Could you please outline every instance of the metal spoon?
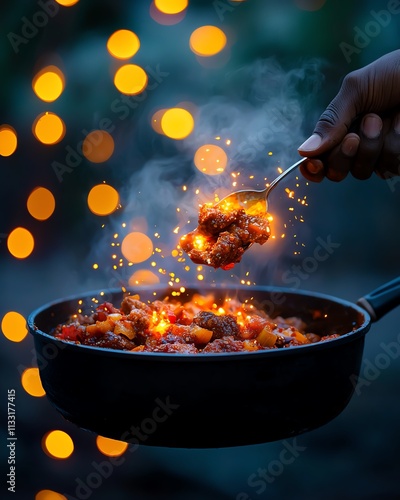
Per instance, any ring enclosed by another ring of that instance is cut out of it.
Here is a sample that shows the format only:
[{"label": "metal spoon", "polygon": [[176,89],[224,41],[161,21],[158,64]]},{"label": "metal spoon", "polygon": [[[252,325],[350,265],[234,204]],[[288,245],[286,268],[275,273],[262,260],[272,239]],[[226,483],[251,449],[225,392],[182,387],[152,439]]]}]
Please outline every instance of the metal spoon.
[{"label": "metal spoon", "polygon": [[304,157],[282,172],[278,177],[274,179],[268,187],[262,190],[242,190],[234,192],[226,196],[214,205],[221,207],[226,211],[232,209],[243,208],[247,214],[253,215],[268,212],[268,196],[278,183],[291,172],[308,159],[307,157]]}]

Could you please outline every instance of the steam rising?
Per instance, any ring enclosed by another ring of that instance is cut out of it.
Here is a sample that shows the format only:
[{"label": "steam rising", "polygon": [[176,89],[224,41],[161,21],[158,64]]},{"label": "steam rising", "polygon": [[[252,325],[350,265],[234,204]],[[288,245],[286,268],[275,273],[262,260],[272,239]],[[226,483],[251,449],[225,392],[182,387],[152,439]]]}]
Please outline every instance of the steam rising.
[{"label": "steam rising", "polygon": [[[122,207],[112,218],[112,222],[102,230],[102,239],[96,247],[103,253],[116,230],[122,234],[135,230],[141,230],[154,240],[154,246],[159,248],[158,254],[140,267],[150,269],[150,261],[156,260],[155,272],[162,267],[166,282],[171,271],[180,276],[182,285],[195,281],[198,273],[196,266],[188,258],[183,262],[170,256],[182,235],[196,226],[199,204],[212,201],[216,193],[221,197],[234,190],[246,188],[262,188],[278,175],[278,167],[284,169],[298,159],[297,147],[310,131],[304,131],[304,117],[310,115],[310,108],[323,80],[317,60],[305,61],[300,67],[284,70],[273,58],[259,61],[226,75],[222,91],[198,107],[195,116],[195,128],[191,135],[182,141],[174,141],[162,136],[160,150],[166,143],[170,149],[168,156],[156,149],[152,151],[153,157],[144,163],[138,171],[134,172],[120,192]],[[204,280],[223,281],[232,276],[238,282],[248,276],[251,282],[260,284],[271,279],[271,269],[284,252],[293,254],[294,242],[289,240],[288,244],[269,242],[262,247],[254,246],[232,272],[203,268]],[[288,199],[285,190],[286,185],[303,197],[306,183],[299,173],[294,175],[275,191],[271,200],[271,212],[282,227],[286,223],[287,233],[291,237],[291,227],[301,225],[296,220],[296,212],[288,212],[288,202],[292,207],[297,203]],[[227,169],[220,175],[207,176],[194,167],[193,158],[197,149],[204,144],[216,144],[225,150],[229,159]],[[119,281],[127,283],[129,277],[138,267],[134,266],[124,270],[118,269]],[[301,223],[302,238],[306,237],[306,224]],[[175,151],[171,156],[171,141]],[[121,231],[123,221],[127,226]],[[190,271],[184,270],[185,266],[190,266]]]}]

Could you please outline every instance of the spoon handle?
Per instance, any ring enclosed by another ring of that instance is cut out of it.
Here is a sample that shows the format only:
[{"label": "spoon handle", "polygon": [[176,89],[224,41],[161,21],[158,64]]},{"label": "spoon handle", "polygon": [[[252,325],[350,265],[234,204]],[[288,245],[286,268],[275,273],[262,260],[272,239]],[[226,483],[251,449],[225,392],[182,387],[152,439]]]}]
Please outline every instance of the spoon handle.
[{"label": "spoon handle", "polygon": [[303,158],[302,158],[284,171],[276,178],[273,180],[269,186],[266,191],[266,197],[278,183],[280,181],[296,168],[308,159],[309,158],[305,157]]}]

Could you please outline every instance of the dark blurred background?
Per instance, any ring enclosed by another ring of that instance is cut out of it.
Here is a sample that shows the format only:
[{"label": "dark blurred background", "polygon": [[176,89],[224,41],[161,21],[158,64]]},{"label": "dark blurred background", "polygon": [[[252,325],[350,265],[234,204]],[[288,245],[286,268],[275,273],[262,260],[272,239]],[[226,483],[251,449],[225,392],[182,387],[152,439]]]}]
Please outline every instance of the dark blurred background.
[{"label": "dark blurred background", "polygon": [[[229,191],[232,187],[232,173],[240,173],[240,185],[258,187],[298,158],[296,149],[311,132],[316,119],[338,90],[345,74],[399,47],[400,16],[394,2],[313,0],[190,1],[184,14],[170,22],[148,1],[81,0],[69,8],[52,1],[20,1],[0,5],[0,125],[9,124],[17,131],[18,145],[12,156],[0,157],[0,319],[13,310],[26,318],[33,309],[54,299],[94,289],[125,286],[135,269],[152,270],[151,259],[141,265],[114,267],[112,239],[121,240],[123,223],[145,229],[162,255],[153,258],[166,272],[157,274],[158,281],[167,284],[172,270],[184,285],[198,279],[196,269],[185,272],[184,265],[170,256],[177,242],[173,230],[182,220],[175,210],[178,204],[194,224],[197,205],[218,189]],[[354,396],[346,410],[329,425],[296,438],[301,449],[296,460],[267,481],[259,476],[261,470],[273,471],[285,441],[231,449],[189,450],[139,447],[134,453],[126,452],[124,463],[97,487],[77,490],[93,471],[93,464],[108,459],[96,448],[95,437],[66,422],[44,398],[30,396],[21,385],[21,371],[36,364],[31,336],[17,343],[1,335],[1,376],[2,488],[7,493],[6,402],[8,388],[17,390],[17,486],[14,498],[64,498],[38,492],[49,489],[68,498],[119,499],[286,499],[400,499],[399,472],[400,360],[396,358]],[[398,187],[376,178],[310,185],[299,175],[286,180],[270,197],[276,240],[250,252],[232,274],[204,269],[204,282],[241,281],[319,291],[353,301],[399,274]],[[106,49],[107,38],[116,30],[124,28],[134,31],[142,42],[139,50],[129,61],[145,68],[153,85],[128,110],[126,117],[115,111],[115,104],[122,96],[113,84],[113,72],[124,62],[113,59]],[[89,130],[98,129],[105,118],[112,128],[115,150],[108,162],[94,163],[84,159],[60,178],[55,171],[54,162],[65,164],[69,146],[80,154],[79,145]],[[157,133],[150,124],[155,111],[175,106],[185,102],[195,117],[195,131],[186,139],[177,141]],[[399,343],[399,310],[394,310],[374,325],[367,336],[362,371],[375,364],[384,344]],[[193,155],[200,145],[215,141],[220,136],[230,160],[224,175],[204,176],[193,165]],[[216,25],[227,34],[227,47],[215,57],[198,57],[189,49],[189,34],[202,25]],[[65,75],[65,90],[54,103],[41,102],[32,90],[32,78],[44,65],[58,65]],[[45,146],[32,135],[32,122],[43,111],[54,111],[65,121],[66,135],[57,145]],[[87,207],[88,190],[104,181],[119,191],[121,208],[111,216],[97,217]],[[51,429],[62,429],[72,437],[75,447],[70,459],[52,460],[42,449],[42,436]],[[40,222],[31,216],[26,205],[29,194],[40,185],[52,191],[57,205],[50,219]],[[8,235],[19,225],[33,233],[36,247],[26,259],[14,258],[7,246]],[[333,253],[299,280],[293,280],[294,266],[303,266],[321,240],[336,243]],[[285,189],[294,190],[294,198],[288,198]],[[34,21],[39,24],[30,31],[26,26]]]}]

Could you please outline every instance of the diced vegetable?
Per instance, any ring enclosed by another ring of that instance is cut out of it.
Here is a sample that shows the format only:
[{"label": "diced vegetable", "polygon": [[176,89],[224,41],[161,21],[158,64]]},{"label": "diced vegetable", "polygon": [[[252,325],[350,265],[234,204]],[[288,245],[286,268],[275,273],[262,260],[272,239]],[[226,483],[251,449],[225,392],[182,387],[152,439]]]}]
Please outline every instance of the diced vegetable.
[{"label": "diced vegetable", "polygon": [[106,319],[108,320],[102,321],[98,321],[94,324],[93,325],[89,325],[86,327],[86,331],[91,335],[98,334],[98,333],[103,334],[113,330],[114,322],[111,320]]},{"label": "diced vegetable", "polygon": [[291,337],[296,339],[299,343],[306,344],[310,343],[310,340],[304,335],[298,331],[297,330],[293,332],[292,331]]},{"label": "diced vegetable", "polygon": [[277,336],[272,332],[271,327],[268,323],[262,330],[257,337],[257,340],[262,346],[267,347],[271,347],[275,345],[277,338]]},{"label": "diced vegetable", "polygon": [[136,336],[136,332],[134,331],[132,323],[131,323],[127,321],[116,321],[114,329],[114,333],[117,334],[121,334],[125,336],[131,340]]},{"label": "diced vegetable", "polygon": [[213,330],[206,329],[196,325],[192,325],[190,332],[192,337],[195,344],[204,344],[208,343],[211,339],[213,334]]}]

